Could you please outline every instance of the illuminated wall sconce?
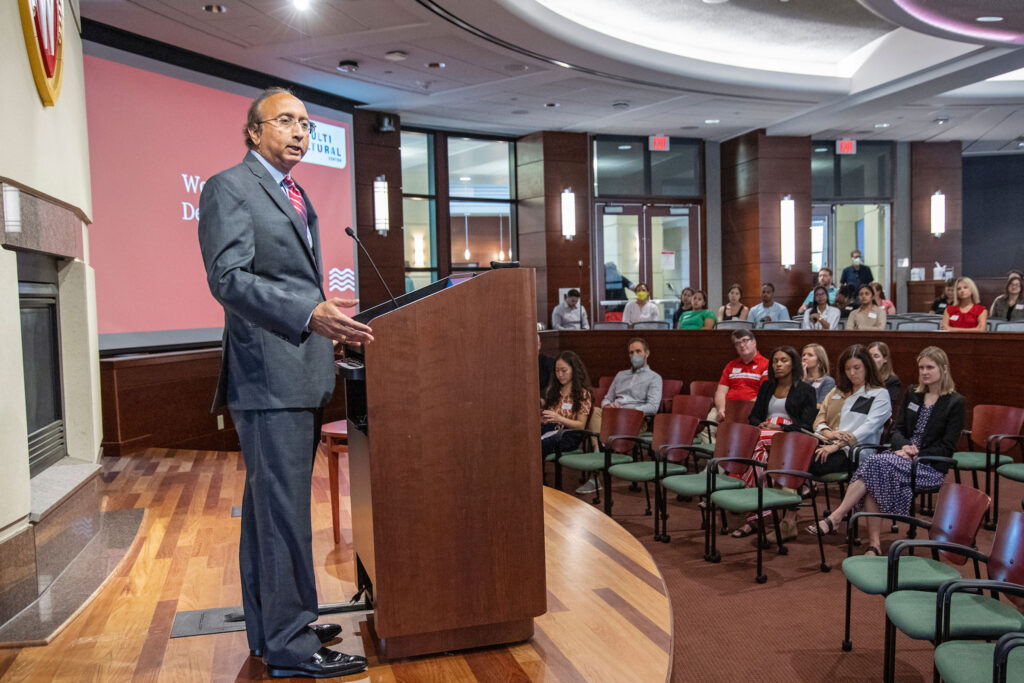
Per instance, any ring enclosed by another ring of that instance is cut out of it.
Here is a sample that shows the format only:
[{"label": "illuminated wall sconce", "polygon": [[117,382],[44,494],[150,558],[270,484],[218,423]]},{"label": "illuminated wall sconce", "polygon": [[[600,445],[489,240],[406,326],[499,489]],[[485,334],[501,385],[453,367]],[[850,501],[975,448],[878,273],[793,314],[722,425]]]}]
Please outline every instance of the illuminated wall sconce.
[{"label": "illuminated wall sconce", "polygon": [[561,221],[562,233],[565,239],[571,240],[576,234],[576,225],[575,196],[571,189],[566,189],[561,196]]},{"label": "illuminated wall sconce", "polygon": [[389,218],[388,185],[385,176],[381,175],[375,179],[373,185],[374,207],[374,227],[378,234],[385,237],[389,231]]},{"label": "illuminated wall sconce", "polygon": [[795,263],[795,202],[788,193],[780,202],[780,261],[782,266],[789,270]]},{"label": "illuminated wall sconce", "polygon": [[945,229],[946,221],[945,217],[946,213],[945,208],[946,208],[945,197],[941,190],[935,192],[931,197],[931,232],[933,236],[938,237],[945,233]]},{"label": "illuminated wall sconce", "polygon": [[418,233],[413,235],[414,267],[424,267],[425,262],[424,249],[424,236]]}]

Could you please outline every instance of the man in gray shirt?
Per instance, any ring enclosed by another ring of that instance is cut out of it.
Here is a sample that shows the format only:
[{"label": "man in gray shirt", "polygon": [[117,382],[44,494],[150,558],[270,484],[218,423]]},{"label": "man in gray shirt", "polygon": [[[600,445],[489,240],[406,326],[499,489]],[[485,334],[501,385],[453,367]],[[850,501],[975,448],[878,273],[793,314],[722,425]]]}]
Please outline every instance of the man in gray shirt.
[{"label": "man in gray shirt", "polygon": [[589,329],[589,324],[585,308],[580,303],[580,292],[576,289],[570,289],[567,293],[564,301],[555,307],[552,314],[552,330],[558,330]]},{"label": "man in gray shirt", "polygon": [[748,315],[748,320],[754,323],[754,327],[761,328],[765,322],[774,321],[787,321],[791,319],[787,308],[783,305],[774,301],[774,295],[775,289],[773,284],[766,282],[761,286],[761,303],[751,308]]},{"label": "man in gray shirt", "polygon": [[650,354],[648,342],[641,338],[634,338],[629,341],[628,351],[632,368],[617,373],[602,403],[602,408],[608,406],[641,410],[647,415],[654,415],[659,409],[662,393],[662,378],[650,368],[648,363]]}]

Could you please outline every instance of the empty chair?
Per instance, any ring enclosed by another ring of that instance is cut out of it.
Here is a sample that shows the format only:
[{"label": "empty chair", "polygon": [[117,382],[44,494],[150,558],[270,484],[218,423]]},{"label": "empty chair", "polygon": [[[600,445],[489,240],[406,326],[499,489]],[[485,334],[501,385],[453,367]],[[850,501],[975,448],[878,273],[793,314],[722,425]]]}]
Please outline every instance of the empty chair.
[{"label": "empty chair", "polygon": [[709,413],[713,404],[713,400],[706,396],[699,396],[687,394],[682,394],[674,397],[672,405],[672,414],[679,414],[690,415],[700,420],[705,420]]},{"label": "empty chair", "polygon": [[614,380],[614,376],[601,376],[598,383],[598,387],[606,390],[610,387]]},{"label": "empty chair", "polygon": [[689,389],[690,395],[701,396],[705,396],[714,399],[718,385],[718,381],[702,381],[696,380],[690,382]]},{"label": "empty chair", "polygon": [[[978,487],[978,471],[985,471],[985,493],[992,494],[992,474],[1001,466],[1012,463],[1012,458],[1005,454],[1017,439],[1024,424],[1024,409],[1016,407],[987,404],[980,404],[973,407],[971,429],[965,429],[964,433],[968,435],[972,450],[964,452],[955,452],[953,456],[957,462],[956,477],[959,482],[959,471],[971,471],[973,486]],[[994,526],[998,519],[998,508],[994,507],[992,511]],[[998,490],[999,478],[996,477],[995,485]],[[995,498],[998,502],[998,491]]]},{"label": "empty chair", "polygon": [[719,321],[716,326],[719,329],[753,329],[753,322],[748,320],[732,319],[734,320]]},{"label": "empty chair", "polygon": [[1018,649],[1024,647],[1024,632],[1011,632],[1002,636],[996,643],[961,640],[943,641],[936,648],[934,656],[935,670],[945,683],[971,683],[975,681],[996,681],[1000,682],[1024,680],[1024,649]]},{"label": "empty chair", "polygon": [[670,329],[670,323],[667,321],[642,321],[631,324],[632,329]]},{"label": "empty chair", "polygon": [[992,325],[992,330],[999,332],[1024,332],[1024,321],[989,321]]},{"label": "empty chair", "polygon": [[768,321],[763,324],[763,329],[801,329],[801,322],[796,320],[781,320],[779,321]]},{"label": "empty chair", "polygon": [[660,405],[659,412],[665,413],[672,411],[672,404],[673,398],[682,392],[683,382],[679,380],[662,379],[662,399]]},{"label": "empty chair", "polygon": [[940,329],[941,325],[940,321],[936,320],[912,319],[910,320],[901,320],[896,322],[894,329],[898,331],[921,331],[936,330]]},{"label": "empty chair", "polygon": [[600,322],[595,322],[593,326],[593,330],[624,330],[629,329],[629,323],[618,321],[602,321]]}]

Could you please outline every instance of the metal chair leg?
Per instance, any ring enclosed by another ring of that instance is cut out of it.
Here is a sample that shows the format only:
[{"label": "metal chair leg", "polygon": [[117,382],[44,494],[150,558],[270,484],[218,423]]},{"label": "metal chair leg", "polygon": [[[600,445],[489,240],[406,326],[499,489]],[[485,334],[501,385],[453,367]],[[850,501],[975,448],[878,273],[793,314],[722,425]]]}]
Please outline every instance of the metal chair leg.
[{"label": "metal chair leg", "polygon": [[845,610],[845,621],[844,638],[842,642],[842,650],[847,652],[852,649],[851,630],[851,608],[852,586],[848,579],[846,582]]},{"label": "metal chair leg", "polygon": [[647,507],[644,514],[647,515],[652,515],[651,501],[648,482],[644,482],[644,488],[645,496]]}]

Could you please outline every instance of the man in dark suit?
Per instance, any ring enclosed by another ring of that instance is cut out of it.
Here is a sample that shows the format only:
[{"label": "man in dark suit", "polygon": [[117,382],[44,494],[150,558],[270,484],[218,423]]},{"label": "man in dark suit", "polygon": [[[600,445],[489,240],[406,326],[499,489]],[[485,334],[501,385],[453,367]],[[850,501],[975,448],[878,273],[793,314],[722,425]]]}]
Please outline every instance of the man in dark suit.
[{"label": "man in dark suit", "polygon": [[341,632],[337,624],[311,625],[319,615],[313,567],[310,498],[313,461],[321,424],[322,407],[329,400],[335,386],[332,340],[359,343],[372,341],[371,330],[340,312],[357,301],[325,298],[317,216],[305,194],[289,176],[306,152],[313,126],[301,101],[282,89],[268,89],[252,103],[244,131],[248,151],[241,163],[208,179],[200,198],[199,240],[211,291],[225,311],[222,367],[213,410],[229,407],[239,438],[246,467],[239,552],[242,592],[248,642],[253,655],[265,657],[271,676],[331,677],[363,671],[367,659],[320,647]]}]

